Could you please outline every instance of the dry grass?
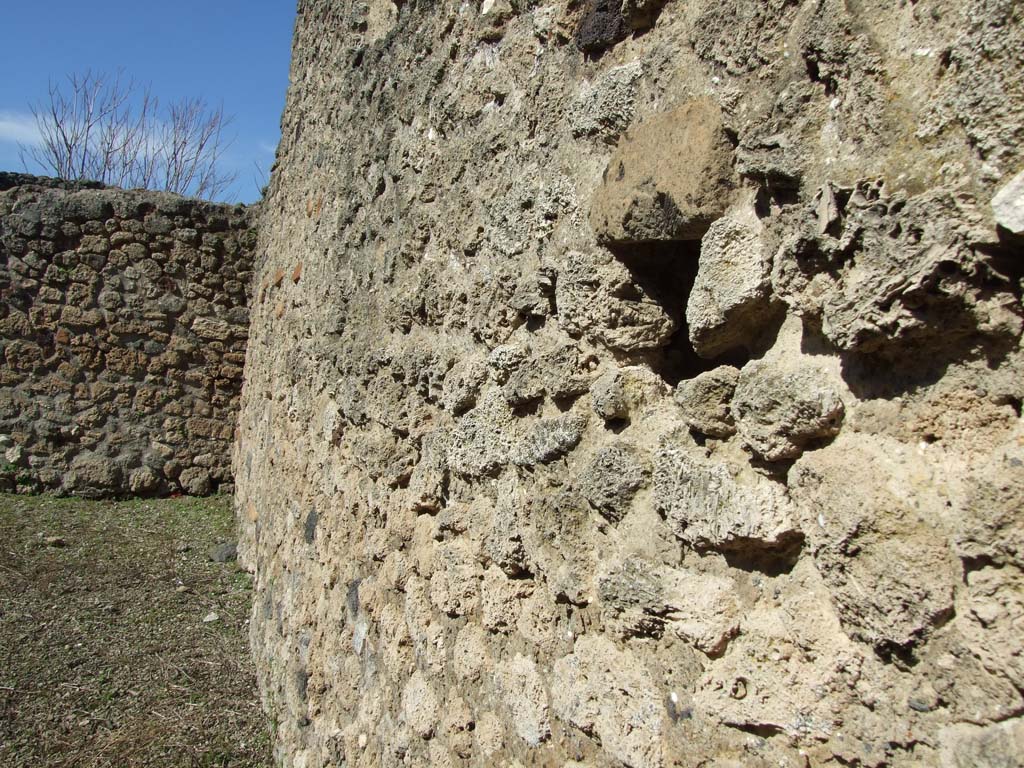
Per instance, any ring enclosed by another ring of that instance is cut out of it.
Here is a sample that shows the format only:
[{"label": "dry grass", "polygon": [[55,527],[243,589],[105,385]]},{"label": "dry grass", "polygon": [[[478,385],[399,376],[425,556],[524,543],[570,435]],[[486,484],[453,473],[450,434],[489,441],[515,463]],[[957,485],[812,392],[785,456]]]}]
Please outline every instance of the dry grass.
[{"label": "dry grass", "polygon": [[[232,523],[227,499],[108,502],[0,495],[0,765],[6,768],[130,766],[230,766],[240,768],[271,765],[268,723],[260,712],[246,638],[251,588],[248,576],[231,563],[211,563],[206,553],[216,543],[230,538]],[[214,622],[202,622],[213,611],[220,617]]]}]

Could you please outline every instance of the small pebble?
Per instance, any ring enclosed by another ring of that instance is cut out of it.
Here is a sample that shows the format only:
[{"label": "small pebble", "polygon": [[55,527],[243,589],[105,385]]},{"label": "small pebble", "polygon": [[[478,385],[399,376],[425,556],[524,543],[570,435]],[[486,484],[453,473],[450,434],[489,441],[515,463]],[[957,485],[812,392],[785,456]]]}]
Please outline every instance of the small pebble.
[{"label": "small pebble", "polygon": [[203,623],[212,623],[218,621],[220,617],[216,612],[210,612],[202,619]]}]

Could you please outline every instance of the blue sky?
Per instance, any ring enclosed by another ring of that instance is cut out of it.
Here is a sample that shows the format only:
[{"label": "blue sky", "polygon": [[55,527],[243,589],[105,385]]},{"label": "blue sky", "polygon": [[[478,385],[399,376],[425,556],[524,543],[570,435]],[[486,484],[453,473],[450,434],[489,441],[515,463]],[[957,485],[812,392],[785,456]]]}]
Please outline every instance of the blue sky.
[{"label": "blue sky", "polygon": [[0,58],[0,170],[23,170],[16,142],[31,140],[33,134],[29,104],[46,98],[49,79],[62,80],[67,74],[87,70],[113,72],[120,68],[138,82],[151,85],[152,94],[165,103],[188,97],[201,97],[212,105],[223,104],[225,113],[234,117],[227,135],[235,137],[224,161],[239,177],[226,198],[245,202],[254,201],[273,161],[288,79],[291,37],[296,7],[296,0],[178,0],[169,3],[158,0],[31,0],[3,3],[0,20],[3,37]]}]

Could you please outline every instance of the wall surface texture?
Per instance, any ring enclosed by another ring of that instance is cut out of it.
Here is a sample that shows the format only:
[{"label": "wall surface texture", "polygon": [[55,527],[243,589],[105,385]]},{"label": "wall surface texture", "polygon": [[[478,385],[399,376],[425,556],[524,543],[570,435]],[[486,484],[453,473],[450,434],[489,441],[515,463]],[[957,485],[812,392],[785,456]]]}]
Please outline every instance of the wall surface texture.
[{"label": "wall surface texture", "polygon": [[243,559],[257,574],[251,638],[285,766],[1006,766],[1024,764],[1024,362],[1021,354],[1024,192],[1024,26],[1015,0],[592,0],[580,2],[301,0],[281,149],[261,223],[235,471]]},{"label": "wall surface texture", "polygon": [[121,190],[0,173],[0,438],[3,452],[0,478],[6,489],[51,490],[85,496],[148,495],[181,492],[202,496],[231,483],[230,463],[248,328],[247,296],[252,278],[253,211],[242,207],[217,205],[160,193]]}]

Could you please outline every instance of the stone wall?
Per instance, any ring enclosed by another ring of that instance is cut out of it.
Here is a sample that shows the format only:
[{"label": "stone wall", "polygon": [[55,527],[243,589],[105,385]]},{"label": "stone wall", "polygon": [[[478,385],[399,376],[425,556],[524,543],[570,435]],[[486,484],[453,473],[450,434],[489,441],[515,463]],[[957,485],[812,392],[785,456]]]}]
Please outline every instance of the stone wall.
[{"label": "stone wall", "polygon": [[50,490],[85,496],[150,495],[179,492],[200,495],[231,487],[230,448],[234,435],[248,324],[247,303],[252,271],[253,209],[205,203],[168,194],[115,189],[0,173],[0,438],[5,455],[0,479],[7,489]]},{"label": "stone wall", "polygon": [[251,632],[262,688],[286,766],[992,766],[1024,763],[1024,469],[1022,308],[1024,167],[1024,26],[1014,0],[643,0],[534,3],[302,0],[282,140],[262,223],[235,471],[243,560],[255,570],[256,595]]}]

